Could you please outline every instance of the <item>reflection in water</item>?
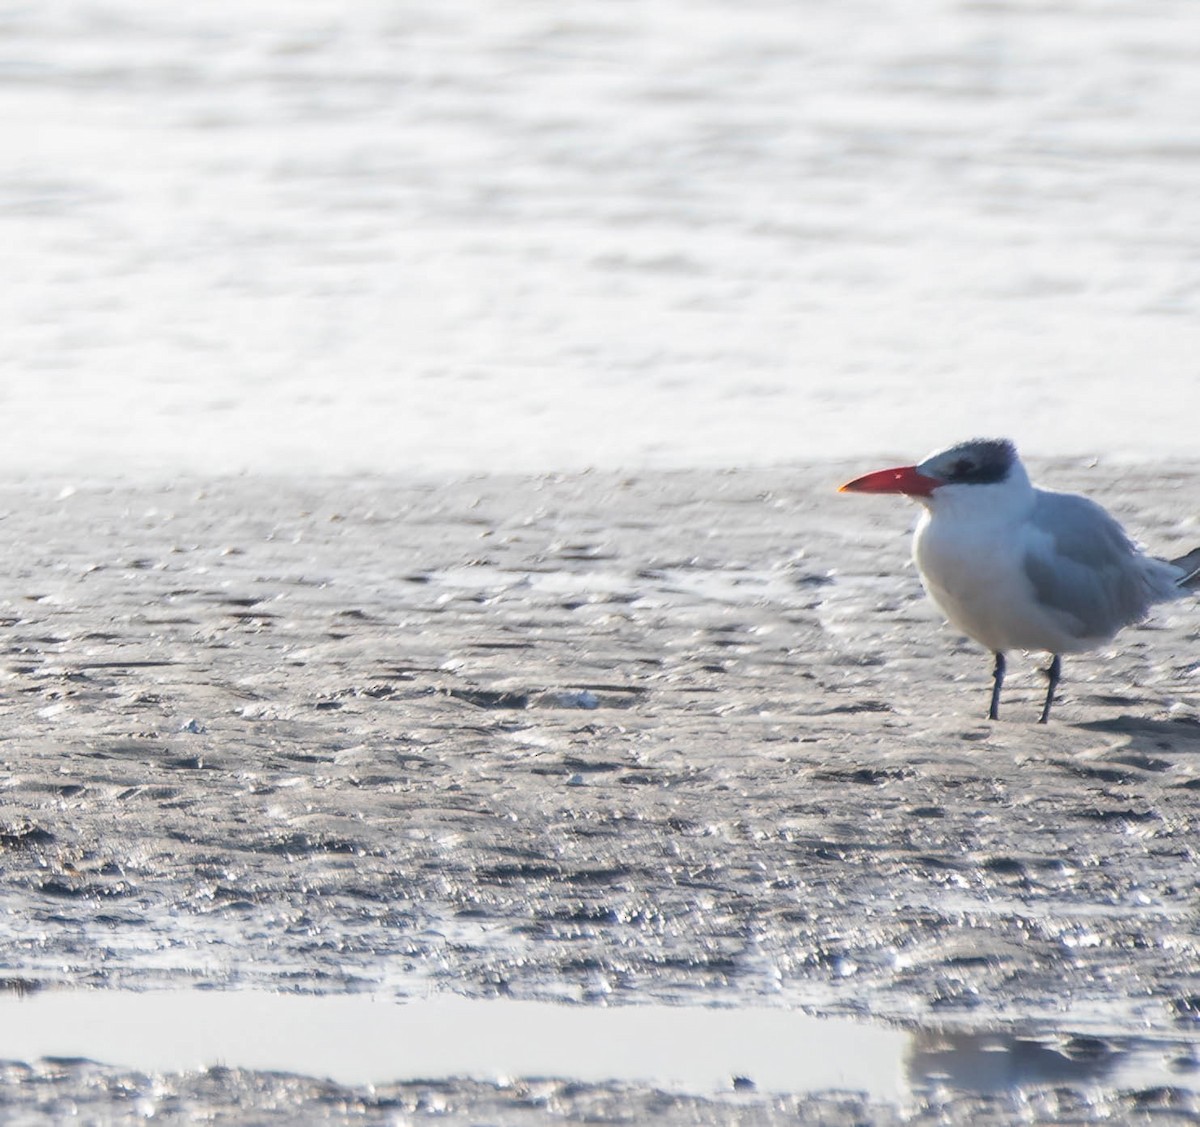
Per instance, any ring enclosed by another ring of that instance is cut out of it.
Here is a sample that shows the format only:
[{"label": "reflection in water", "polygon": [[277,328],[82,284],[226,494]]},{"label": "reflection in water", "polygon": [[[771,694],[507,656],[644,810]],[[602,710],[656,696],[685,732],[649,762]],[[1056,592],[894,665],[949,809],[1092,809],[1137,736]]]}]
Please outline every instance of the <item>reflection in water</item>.
[{"label": "reflection in water", "polygon": [[1040,1085],[1096,1085],[1110,1081],[1119,1063],[1132,1054],[1098,1039],[1038,1040],[999,1034],[949,1034],[922,1030],[913,1036],[906,1059],[906,1075],[914,1092],[942,1085],[962,1091],[984,1094]]}]

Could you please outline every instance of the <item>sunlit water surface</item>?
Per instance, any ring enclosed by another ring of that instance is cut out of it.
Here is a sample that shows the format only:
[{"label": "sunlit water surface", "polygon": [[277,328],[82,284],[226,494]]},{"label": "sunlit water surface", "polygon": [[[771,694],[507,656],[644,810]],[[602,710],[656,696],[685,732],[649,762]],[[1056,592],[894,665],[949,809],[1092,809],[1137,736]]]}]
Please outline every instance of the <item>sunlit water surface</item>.
[{"label": "sunlit water surface", "polygon": [[7,279],[0,315],[0,472],[41,474],[580,468],[586,466],[767,464],[826,455],[911,454],[974,432],[1009,433],[1035,454],[1192,455],[1200,404],[1200,12],[1192,0],[1127,3],[924,0],[563,2],[218,0],[197,6],[68,0],[6,7],[0,56],[0,225]]}]

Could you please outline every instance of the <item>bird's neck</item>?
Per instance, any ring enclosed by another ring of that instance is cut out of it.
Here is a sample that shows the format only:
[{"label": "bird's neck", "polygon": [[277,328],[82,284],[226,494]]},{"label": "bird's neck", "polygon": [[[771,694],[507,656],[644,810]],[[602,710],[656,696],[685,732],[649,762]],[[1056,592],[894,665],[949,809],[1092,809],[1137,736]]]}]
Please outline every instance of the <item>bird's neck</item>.
[{"label": "bird's neck", "polygon": [[1036,491],[1023,467],[1019,463],[1013,466],[1005,480],[994,484],[948,484],[937,488],[927,504],[929,523],[942,526],[952,526],[965,532],[972,529],[983,531],[1013,524],[1024,520],[1034,508]]}]

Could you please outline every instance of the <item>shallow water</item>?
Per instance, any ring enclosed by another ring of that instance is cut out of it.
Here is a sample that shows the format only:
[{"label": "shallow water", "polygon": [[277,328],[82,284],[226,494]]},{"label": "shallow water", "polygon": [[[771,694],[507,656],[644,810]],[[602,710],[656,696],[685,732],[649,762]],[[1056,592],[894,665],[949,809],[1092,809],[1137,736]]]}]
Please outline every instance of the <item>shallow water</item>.
[{"label": "shallow water", "polygon": [[550,1078],[620,1085],[634,1083],[703,1096],[736,1090],[806,1095],[837,1091],[862,1093],[872,1101],[899,1105],[939,1088],[975,1095],[1057,1084],[1112,1089],[1147,1088],[1162,1084],[1200,1093],[1200,1041],[1043,1035],[1038,1037],[928,1030],[910,1033],[843,1019],[816,1018],[779,1008],[640,1005],[609,1007],[439,996],[404,1001],[360,995],[311,996],[253,991],[174,990],[143,991],[45,991],[32,996],[0,998],[0,1060],[26,1061],[80,1057],[123,1069],[169,1074],[215,1066],[323,1077],[350,1086],[452,1078],[491,1081]]},{"label": "shallow water", "polygon": [[9,7],[1,16],[0,111],[9,125],[0,164],[0,226],[11,285],[0,311],[4,472],[36,475],[291,470],[565,469],[584,466],[768,464],[829,455],[912,454],[976,431],[1009,433],[1034,453],[1192,454],[1200,397],[1193,361],[1200,347],[1200,16],[1191,0],[1135,4],[858,0],[840,4],[663,0],[650,4],[431,2],[222,2],[191,8],[66,1]]},{"label": "shallow water", "polygon": [[454,1077],[487,1080],[524,1077],[574,1078],[583,1081],[649,1082],[701,1095],[731,1089],[735,1077],[750,1079],[764,1091],[801,1092],[835,1089],[861,1090],[883,1099],[899,1098],[906,1035],[843,1020],[822,1020],[779,1009],[647,1006],[600,1007],[442,996],[401,1003],[375,997],[182,990],[140,993],[118,991],[52,992],[0,1002],[8,1032],[0,1032],[0,1056],[6,1059],[75,1056],[148,1071],[176,1072],[214,1064],[325,1077],[349,1085]]}]

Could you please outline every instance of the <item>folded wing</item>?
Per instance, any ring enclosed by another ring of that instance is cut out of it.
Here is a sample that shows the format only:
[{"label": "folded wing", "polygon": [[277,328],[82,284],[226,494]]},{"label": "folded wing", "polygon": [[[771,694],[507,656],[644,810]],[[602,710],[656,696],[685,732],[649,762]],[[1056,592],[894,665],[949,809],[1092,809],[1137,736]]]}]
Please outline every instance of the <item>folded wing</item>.
[{"label": "folded wing", "polygon": [[1074,638],[1103,640],[1114,636],[1121,628],[1144,619],[1153,603],[1181,597],[1181,571],[1172,564],[1145,556],[1133,543],[1118,522],[1096,503],[1077,495],[1039,491],[1033,516],[1040,534],[1025,554],[1025,571],[1038,601]]}]

